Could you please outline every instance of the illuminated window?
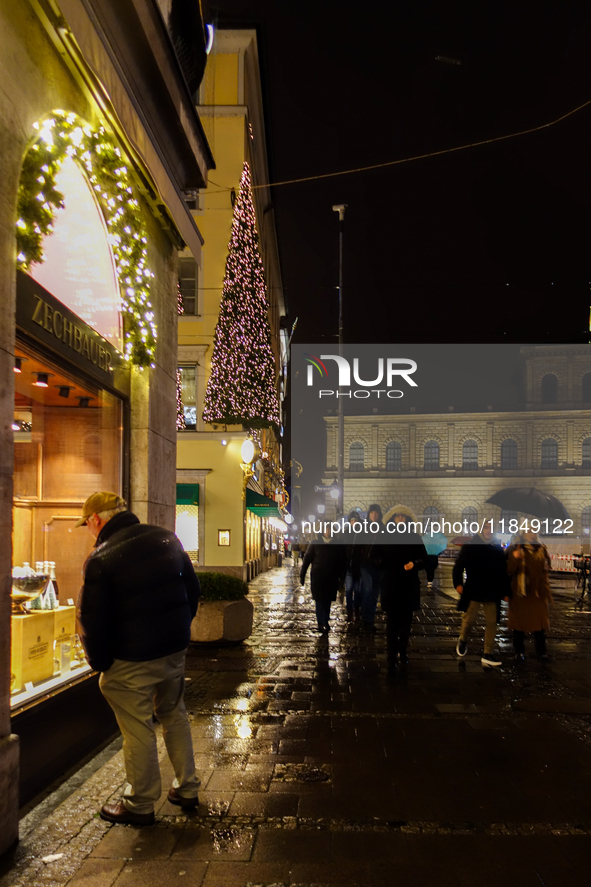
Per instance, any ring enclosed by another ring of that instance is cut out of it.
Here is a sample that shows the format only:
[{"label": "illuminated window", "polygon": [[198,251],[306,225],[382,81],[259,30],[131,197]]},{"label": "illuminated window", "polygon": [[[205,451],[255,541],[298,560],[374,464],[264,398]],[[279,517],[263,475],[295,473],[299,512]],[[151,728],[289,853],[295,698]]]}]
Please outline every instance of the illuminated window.
[{"label": "illuminated window", "polygon": [[198,505],[176,505],[176,520],[175,531],[189,557],[194,561],[198,560],[199,541],[198,536]]},{"label": "illuminated window", "polygon": [[121,305],[118,279],[105,221],[87,180],[76,162],[68,157],[62,163],[56,178],[56,189],[64,195],[64,208],[56,210],[52,233],[43,239],[42,246],[45,261],[31,266],[30,274],[34,279],[116,347],[121,349]]},{"label": "illuminated window", "polygon": [[181,376],[181,398],[186,427],[189,430],[195,430],[197,423],[196,390],[196,366],[186,366],[179,368]]},{"label": "illuminated window", "polygon": [[591,438],[588,438],[583,441],[582,448],[582,468],[591,468]]}]

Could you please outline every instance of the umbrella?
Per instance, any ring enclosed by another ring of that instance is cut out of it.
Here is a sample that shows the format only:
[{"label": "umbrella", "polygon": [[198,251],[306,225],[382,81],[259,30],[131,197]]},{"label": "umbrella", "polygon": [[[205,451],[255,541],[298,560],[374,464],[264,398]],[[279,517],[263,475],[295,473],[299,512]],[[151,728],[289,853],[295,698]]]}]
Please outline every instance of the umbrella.
[{"label": "umbrella", "polygon": [[472,540],[474,536],[466,535],[460,535],[451,540],[451,544],[461,546]]},{"label": "umbrella", "polygon": [[446,536],[441,533],[435,533],[432,535],[428,533],[425,533],[422,538],[424,544],[428,555],[438,555],[444,551],[447,547],[448,541]]},{"label": "umbrella", "polygon": [[541,519],[568,519],[569,515],[564,505],[557,498],[534,487],[509,487],[497,492],[486,501],[505,510],[516,511],[531,515]]}]

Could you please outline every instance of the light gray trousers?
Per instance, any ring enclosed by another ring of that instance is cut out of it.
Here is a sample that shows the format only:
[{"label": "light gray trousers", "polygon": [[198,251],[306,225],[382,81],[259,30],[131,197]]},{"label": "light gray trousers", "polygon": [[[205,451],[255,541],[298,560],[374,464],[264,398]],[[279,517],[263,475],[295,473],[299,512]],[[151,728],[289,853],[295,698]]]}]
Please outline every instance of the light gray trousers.
[{"label": "light gray trousers", "polygon": [[162,726],[163,736],[167,752],[175,773],[173,787],[185,798],[197,797],[200,781],[196,777],[190,726],[184,702],[185,650],[163,658],[140,662],[115,660],[112,666],[101,675],[99,685],[103,695],[113,710],[123,737],[123,749],[127,783],[124,793],[124,805],[137,813],[151,813],[161,794],[161,779],[158,758],[154,716]]}]

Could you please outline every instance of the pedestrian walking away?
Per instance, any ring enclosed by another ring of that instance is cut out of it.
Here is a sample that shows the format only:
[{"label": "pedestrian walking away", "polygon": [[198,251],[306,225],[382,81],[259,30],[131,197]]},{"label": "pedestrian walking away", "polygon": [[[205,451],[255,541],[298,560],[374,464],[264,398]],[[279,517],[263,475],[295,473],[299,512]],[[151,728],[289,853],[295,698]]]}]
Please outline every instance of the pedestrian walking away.
[{"label": "pedestrian walking away", "polygon": [[308,568],[311,567],[311,578],[310,583],[312,596],[315,603],[316,614],[318,629],[322,634],[327,635],[329,631],[329,624],[331,603],[336,600],[338,588],[344,581],[346,570],[346,545],[338,544],[330,535],[329,525],[326,525],[329,535],[319,535],[316,541],[308,545],[306,551],[300,572],[300,584],[304,585]]},{"label": "pedestrian walking away", "polygon": [[382,547],[384,552],[384,566],[381,583],[382,597],[382,609],[387,613],[387,644],[388,672],[392,677],[399,668],[405,669],[408,663],[407,650],[411,632],[413,612],[420,608],[420,586],[419,569],[423,568],[428,555],[421,537],[409,524],[416,523],[416,518],[410,509],[403,505],[397,505],[392,510],[392,519],[397,525],[396,532],[391,543]]},{"label": "pedestrian walking away", "polygon": [[196,612],[200,589],[191,561],[174,533],[160,527],[142,524],[117,495],[109,492],[98,492],[86,499],[78,526],[85,525],[97,541],[84,566],[84,581],[79,602],[79,618],[82,640],[91,668],[101,672],[99,684],[102,693],[113,710],[123,737],[123,750],[127,783],[119,803],[103,805],[100,816],[110,822],[148,825],[154,823],[154,806],[161,794],[161,780],[158,762],[154,718],[162,725],[164,741],[175,775],[167,800],[185,810],[197,807],[200,782],[196,776],[190,727],[184,703],[185,656],[190,638],[191,621]]},{"label": "pedestrian walking away", "polygon": [[482,533],[475,536],[463,546],[453,568],[452,577],[453,585],[460,596],[458,607],[463,613],[460,633],[456,648],[457,655],[461,658],[466,656],[471,629],[481,608],[484,612],[486,623],[484,639],[484,648],[481,662],[484,667],[495,667],[501,665],[501,658],[495,651],[495,641],[497,625],[500,620],[500,610],[501,600],[507,596],[510,590],[506,556],[501,544],[496,540],[488,523],[484,525]]},{"label": "pedestrian walking away", "polygon": [[548,658],[545,633],[549,626],[549,605],[552,600],[548,574],[550,567],[550,558],[547,548],[538,539],[537,534],[530,532],[516,536],[508,550],[508,572],[512,578],[509,605],[508,626],[513,632],[513,643],[516,661],[525,661],[525,634],[531,632],[534,636],[536,656],[543,661]]},{"label": "pedestrian walking away", "polygon": [[[345,580],[347,623],[351,626],[357,626],[361,617],[361,608],[363,600],[363,591],[360,562],[360,557],[362,546],[353,541],[346,546],[346,573]],[[348,520],[352,527],[361,523],[359,511],[353,511],[348,515]]]},{"label": "pedestrian walking away", "polygon": [[360,546],[359,553],[361,601],[361,630],[368,633],[375,633],[375,618],[381,590],[381,582],[383,566],[384,548],[383,541],[385,533],[385,527],[382,520],[382,510],[380,504],[374,503],[369,506],[367,518],[368,530],[362,537],[358,537],[357,541],[365,543]]}]

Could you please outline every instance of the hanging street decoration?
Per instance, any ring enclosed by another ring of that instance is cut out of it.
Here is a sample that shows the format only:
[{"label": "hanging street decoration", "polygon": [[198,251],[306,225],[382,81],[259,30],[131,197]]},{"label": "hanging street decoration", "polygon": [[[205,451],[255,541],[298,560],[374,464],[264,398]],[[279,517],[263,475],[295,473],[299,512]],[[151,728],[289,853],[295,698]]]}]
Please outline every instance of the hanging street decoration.
[{"label": "hanging street decoration", "polygon": [[33,125],[39,133],[24,158],[18,194],[17,229],[18,268],[26,273],[32,264],[43,262],[42,242],[44,237],[51,233],[56,209],[64,207],[64,197],[56,188],[56,176],[63,160],[69,155],[78,163],[88,179],[105,218],[109,233],[108,238],[113,250],[121,295],[125,337],[124,355],[126,360],[141,368],[154,365],[157,330],[149,297],[150,282],[154,275],[147,267],[147,236],[138,201],[134,196],[130,175],[117,145],[103,126],[96,131],[73,113],[56,110],[51,117]]},{"label": "hanging street decoration", "polygon": [[259,251],[255,212],[252,196],[249,166],[245,161],[238,196],[235,204],[219,316],[215,330],[211,369],[206,391],[203,417],[206,422],[257,428],[272,427],[277,429],[280,423],[278,395],[275,385],[275,361],[271,345],[271,338],[263,263]]}]

